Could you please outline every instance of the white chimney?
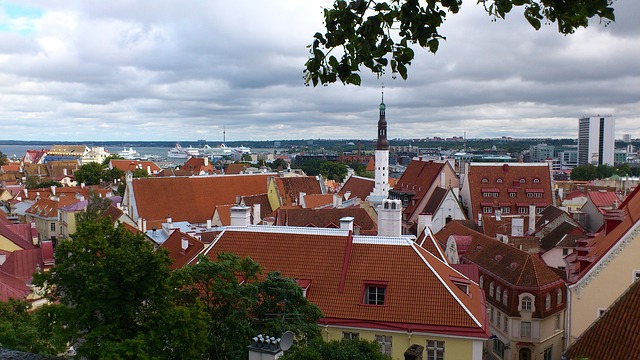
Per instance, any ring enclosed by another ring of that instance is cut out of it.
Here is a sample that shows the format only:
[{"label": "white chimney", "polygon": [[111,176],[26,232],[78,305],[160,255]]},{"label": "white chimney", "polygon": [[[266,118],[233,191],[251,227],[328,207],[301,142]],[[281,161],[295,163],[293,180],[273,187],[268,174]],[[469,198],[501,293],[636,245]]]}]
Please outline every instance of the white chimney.
[{"label": "white chimney", "polygon": [[398,237],[401,235],[402,225],[402,204],[400,200],[395,200],[385,199],[382,204],[378,208],[378,236],[387,237]]},{"label": "white chimney", "polygon": [[354,217],[344,217],[340,219],[340,229],[346,230],[353,231],[354,227]]},{"label": "white chimney", "polygon": [[246,206],[234,206],[230,209],[231,213],[230,215],[231,219],[231,226],[243,226],[245,227],[250,225],[250,208]]},{"label": "white chimney", "polygon": [[28,189],[27,188],[23,188],[25,189],[23,190],[25,195],[25,198],[28,198]]},{"label": "white chimney", "polygon": [[66,176],[68,175],[68,171],[67,168],[63,168],[63,175]]},{"label": "white chimney", "polygon": [[138,230],[141,230],[142,232],[142,219],[140,216],[137,220],[137,226]]},{"label": "white chimney", "polygon": [[528,234],[531,235],[535,232],[536,212],[536,208],[535,204],[530,204],[529,207],[529,222],[528,227],[529,231]]},{"label": "white chimney", "polygon": [[300,192],[299,195],[299,200],[298,204],[303,208],[306,208],[305,198],[306,194],[305,192]]},{"label": "white chimney", "polygon": [[440,175],[440,187],[446,189],[446,174],[443,172],[441,172]]},{"label": "white chimney", "polygon": [[80,185],[82,189],[85,187],[85,183],[83,181]]},{"label": "white chimney", "polygon": [[207,229],[211,229],[212,227],[212,221],[211,219],[207,219],[206,223],[206,227]]},{"label": "white chimney", "polygon": [[172,218],[169,216],[166,217],[166,222],[168,225],[168,229],[173,229]]},{"label": "white chimney", "polygon": [[152,175],[151,170],[151,166],[147,166],[147,171],[148,175]]},{"label": "white chimney", "polygon": [[433,215],[431,214],[424,214],[424,213],[418,215],[417,233],[418,237],[423,231],[426,227],[431,227]]},{"label": "white chimney", "polygon": [[209,164],[208,157],[204,157],[204,166],[208,166]]},{"label": "white chimney", "polygon": [[147,220],[145,219],[143,219],[142,224],[142,231],[146,233],[147,229]]},{"label": "white chimney", "polygon": [[189,246],[189,242],[188,239],[183,237],[181,240],[181,250],[182,254],[186,253],[186,249],[187,250]]},{"label": "white chimney", "polygon": [[261,205],[259,204],[254,204],[253,207],[253,224],[256,225],[260,224],[261,220]]}]

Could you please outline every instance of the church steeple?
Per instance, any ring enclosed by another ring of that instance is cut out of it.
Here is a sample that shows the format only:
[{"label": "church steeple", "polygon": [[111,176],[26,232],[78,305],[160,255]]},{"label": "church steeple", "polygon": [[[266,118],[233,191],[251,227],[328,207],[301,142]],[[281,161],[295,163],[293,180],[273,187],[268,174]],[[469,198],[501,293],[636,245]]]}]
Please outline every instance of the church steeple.
[{"label": "church steeple", "polygon": [[386,107],[384,103],[384,85],[382,85],[382,98],[379,109],[378,134],[376,146],[376,150],[389,150],[389,144],[387,138],[387,124],[385,115]]}]

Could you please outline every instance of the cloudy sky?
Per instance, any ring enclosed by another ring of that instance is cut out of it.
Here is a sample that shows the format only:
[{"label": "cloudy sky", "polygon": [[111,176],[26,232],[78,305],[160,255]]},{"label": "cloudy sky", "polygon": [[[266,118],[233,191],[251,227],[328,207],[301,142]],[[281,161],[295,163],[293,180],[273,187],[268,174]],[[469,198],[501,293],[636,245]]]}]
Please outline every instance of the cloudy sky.
[{"label": "cloudy sky", "polygon": [[516,9],[505,21],[492,22],[475,0],[466,0],[459,14],[450,15],[440,32],[447,37],[436,55],[418,50],[407,81],[364,74],[361,87],[334,84],[327,87],[304,87],[302,70],[314,32],[323,31],[322,8],[331,6],[331,0],[210,1],[196,0],[22,0],[16,1],[0,0],[0,139],[29,140],[205,140],[222,142],[222,129],[226,128],[227,140],[259,140],[333,138],[375,138],[381,85],[384,81],[390,138],[417,138],[445,136],[490,137],[577,137],[578,117],[609,114],[615,116],[617,138],[627,133],[640,139],[640,0],[614,0],[617,22],[605,26],[594,19],[588,28],[569,36],[559,35],[555,23],[535,32]]}]

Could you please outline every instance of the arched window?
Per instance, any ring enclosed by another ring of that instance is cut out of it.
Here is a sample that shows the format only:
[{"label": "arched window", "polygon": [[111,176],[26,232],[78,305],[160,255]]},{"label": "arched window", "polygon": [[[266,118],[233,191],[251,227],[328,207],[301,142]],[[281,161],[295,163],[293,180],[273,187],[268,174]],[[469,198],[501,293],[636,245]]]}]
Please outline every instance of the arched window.
[{"label": "arched window", "polygon": [[561,304],[563,300],[562,289],[558,289],[557,292],[556,297],[557,297],[556,301],[556,305],[557,305]]},{"label": "arched window", "polygon": [[501,287],[499,286],[497,286],[496,293],[496,298],[499,302],[500,300],[502,295],[501,292]]},{"label": "arched window", "polygon": [[529,296],[525,296],[522,298],[521,305],[521,309],[524,310],[531,310],[532,308],[532,300]]},{"label": "arched window", "polygon": [[494,295],[494,285],[493,280],[490,284],[489,290],[489,294],[492,298]]},{"label": "arched window", "polygon": [[547,309],[547,310],[551,308],[551,295],[548,293],[547,292],[545,299],[545,309]]},{"label": "arched window", "polygon": [[503,179],[502,178],[498,178],[497,180],[496,178],[496,183],[503,183]]},{"label": "arched window", "polygon": [[502,301],[504,305],[508,305],[508,293],[506,288],[505,291],[503,293]]},{"label": "arched window", "polygon": [[479,279],[479,284],[480,288],[483,288],[484,282],[484,277],[482,274]]}]

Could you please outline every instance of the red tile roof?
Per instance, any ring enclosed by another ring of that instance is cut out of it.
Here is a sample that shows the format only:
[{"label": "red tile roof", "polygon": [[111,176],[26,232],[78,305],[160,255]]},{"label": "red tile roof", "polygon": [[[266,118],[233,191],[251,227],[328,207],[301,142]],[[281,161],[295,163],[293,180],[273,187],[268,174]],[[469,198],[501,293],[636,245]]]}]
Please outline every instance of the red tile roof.
[{"label": "red tile roof", "polygon": [[25,299],[31,292],[30,288],[27,286],[25,281],[17,278],[6,273],[0,270],[0,301],[5,302],[9,301],[9,299]]},{"label": "red tile roof", "polygon": [[169,214],[173,221],[188,221],[192,223],[205,223],[207,219],[211,219],[212,212],[215,206],[236,203],[236,196],[243,196],[267,193],[267,181],[270,175],[256,174],[258,175],[233,175],[202,177],[183,177],[141,178],[133,179],[132,185],[138,216],[148,220],[149,226],[153,226],[151,222],[163,222]]},{"label": "red tile roof", "polygon": [[232,164],[228,164],[225,170],[225,174],[230,175],[239,174],[243,173],[246,168],[250,167],[246,164],[238,163],[234,163]]},{"label": "red tile roof", "polygon": [[458,221],[453,220],[435,235],[439,242],[445,244],[449,236],[456,235],[464,235],[473,237],[472,242],[462,257],[466,262],[470,262],[502,279],[507,283],[514,287],[539,288],[560,283],[562,279],[555,273],[537,256],[523,251],[461,225]]},{"label": "red tile roof", "polygon": [[35,202],[25,213],[44,218],[57,218],[58,214],[57,209],[79,202],[80,200],[74,197],[60,197],[57,201],[46,198],[42,198]]},{"label": "red tile roof", "polygon": [[[319,323],[375,328],[469,336],[484,338],[488,337],[485,319],[486,313],[483,294],[476,284],[470,283],[469,296],[453,283],[463,276],[408,239],[399,239],[392,245],[376,237],[350,237],[345,230],[311,230],[261,226],[244,229],[228,228],[210,247],[207,255],[214,260],[219,252],[230,252],[243,257],[248,256],[262,265],[265,271],[280,271],[284,276],[312,281],[307,293],[308,300],[319,306],[325,316]],[[363,305],[363,291],[367,283],[386,284],[386,297],[384,306]]]},{"label": "red tile roof", "polygon": [[260,205],[260,215],[261,219],[263,219],[273,212],[269,201],[268,196],[265,192],[265,194],[261,194],[244,196],[241,199],[241,203],[247,206],[252,207],[257,204]]},{"label": "red tile roof", "polygon": [[312,209],[322,207],[333,204],[334,194],[307,194],[304,198],[305,207]]},{"label": "red tile roof", "polygon": [[32,229],[31,224],[15,224],[0,222],[0,236],[2,236],[16,245],[23,249],[31,249],[35,248],[32,241]]},{"label": "red tile roof", "polygon": [[595,206],[599,208],[603,207],[614,208],[614,205],[619,204],[620,200],[615,192],[599,191],[591,191],[587,193],[587,197]]},{"label": "red tile roof", "polygon": [[396,184],[393,188],[393,192],[408,193],[413,195],[408,205],[402,210],[408,220],[413,217],[415,211],[420,210],[418,207],[423,199],[434,185],[434,182],[439,181],[439,175],[447,164],[446,162],[440,162],[416,160],[412,160]]},{"label": "red tile roof", "polygon": [[[366,199],[372,191],[375,185],[375,180],[373,179],[356,176],[349,177],[339,192],[339,195],[343,196],[343,199],[347,200],[353,198],[358,198],[362,200]],[[346,194],[350,194],[348,198],[346,198]]]},{"label": "red tile roof", "polygon": [[152,161],[127,160],[115,159],[110,160],[110,165],[112,168],[116,168],[121,170],[125,172],[129,171],[133,171],[138,168],[146,171],[150,170],[150,174],[153,174],[162,170],[159,166]]},{"label": "red tile roof", "polygon": [[595,321],[567,350],[566,354],[568,359],[574,360],[585,359],[611,360],[626,359],[640,359],[640,281],[636,281],[610,306],[608,310]]},{"label": "red tile roof", "polygon": [[[169,256],[173,261],[169,268],[173,269],[181,268],[196,257],[204,248],[204,244],[195,238],[179,231],[175,230],[161,246],[169,251]],[[182,245],[183,238],[188,243],[187,250],[183,250]]]},{"label": "red tile roof", "polygon": [[17,250],[8,255],[4,264],[0,265],[0,271],[4,272],[19,279],[30,279],[37,268],[44,269],[44,265],[42,257],[42,252],[40,248],[34,248],[36,249],[22,250]]},{"label": "red tile roof", "polygon": [[294,177],[289,177],[275,178],[276,184],[281,197],[283,206],[300,205],[300,193],[303,192],[307,195],[313,195],[322,194],[323,192],[320,182],[315,176],[296,176]]},{"label": "red tile roof", "polygon": [[[477,214],[482,212],[481,202],[492,202],[496,208],[503,207],[508,203],[513,214],[518,212],[517,206],[526,206],[535,203],[537,207],[545,207],[553,204],[553,194],[550,171],[548,164],[524,163],[520,164],[480,163],[470,163],[468,169],[465,180],[465,186],[469,185],[470,207],[470,217],[477,220]],[[499,197],[483,197],[482,188],[498,188]],[[539,192],[543,191],[541,197],[527,197],[527,193]],[[515,198],[510,196],[510,192],[516,192]]]},{"label": "red tile roof", "polygon": [[190,157],[178,170],[175,170],[175,176],[186,176],[206,174],[212,175],[211,174],[217,173],[217,172],[212,164],[207,159],[203,158]]},{"label": "red tile roof", "polygon": [[284,226],[319,227],[326,228],[340,228],[340,219],[344,217],[354,217],[354,227],[360,228],[361,234],[377,235],[377,225],[365,209],[358,207],[349,207],[347,208],[313,209],[279,209],[276,213],[276,221],[273,225]]}]

